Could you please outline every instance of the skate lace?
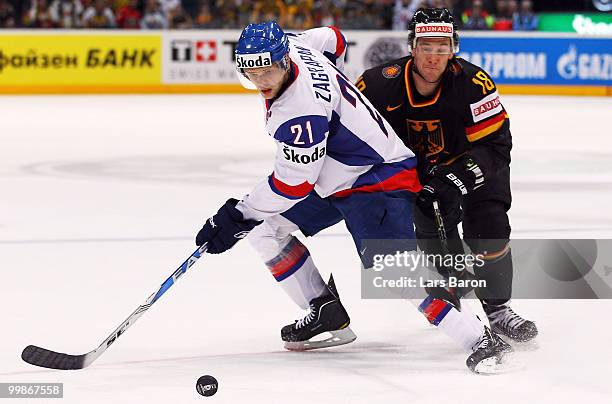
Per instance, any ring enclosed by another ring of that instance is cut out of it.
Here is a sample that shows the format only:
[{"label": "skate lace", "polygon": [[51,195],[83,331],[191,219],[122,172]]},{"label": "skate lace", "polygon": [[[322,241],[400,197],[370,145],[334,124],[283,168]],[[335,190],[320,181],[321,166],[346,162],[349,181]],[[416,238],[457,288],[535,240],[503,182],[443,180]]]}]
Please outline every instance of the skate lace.
[{"label": "skate lace", "polygon": [[493,313],[489,317],[490,323],[499,325],[502,328],[509,329],[513,329],[523,324],[526,320],[521,317],[513,311],[510,307],[508,307],[499,310]]},{"label": "skate lace", "polygon": [[315,306],[312,304],[310,304],[310,310],[308,314],[303,318],[296,321],[296,326],[295,324],[296,329],[302,328],[303,327],[307,325],[314,320],[316,313],[315,315],[316,310]]},{"label": "skate lace", "polygon": [[493,338],[488,328],[484,328],[486,329],[483,332],[483,334],[473,350],[476,351],[480,349],[486,349],[489,345],[489,344],[493,342]]}]

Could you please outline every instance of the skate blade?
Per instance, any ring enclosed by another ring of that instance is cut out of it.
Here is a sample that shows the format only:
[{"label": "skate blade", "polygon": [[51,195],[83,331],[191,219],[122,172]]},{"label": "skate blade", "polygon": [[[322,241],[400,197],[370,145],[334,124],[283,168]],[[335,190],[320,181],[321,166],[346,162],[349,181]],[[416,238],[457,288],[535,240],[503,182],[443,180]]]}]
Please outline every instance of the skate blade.
[{"label": "skate blade", "polygon": [[501,337],[517,351],[534,351],[539,349],[539,343],[536,337],[531,340],[522,342],[514,340],[505,336],[501,336]]},{"label": "skate blade", "polygon": [[[337,346],[347,344],[352,342],[357,338],[353,331],[348,326],[347,328],[322,333],[314,337],[307,341],[289,342],[285,342],[285,349],[293,351],[303,351]],[[316,339],[322,337],[324,339]]]},{"label": "skate blade", "polygon": [[481,374],[495,374],[498,362],[497,358],[493,357],[489,358],[487,358],[479,362],[474,368],[474,373]]},{"label": "skate blade", "polygon": [[474,373],[481,375],[496,375],[510,373],[517,371],[523,368],[523,364],[515,357],[514,352],[507,352],[500,358],[487,358],[477,364],[474,369]]}]

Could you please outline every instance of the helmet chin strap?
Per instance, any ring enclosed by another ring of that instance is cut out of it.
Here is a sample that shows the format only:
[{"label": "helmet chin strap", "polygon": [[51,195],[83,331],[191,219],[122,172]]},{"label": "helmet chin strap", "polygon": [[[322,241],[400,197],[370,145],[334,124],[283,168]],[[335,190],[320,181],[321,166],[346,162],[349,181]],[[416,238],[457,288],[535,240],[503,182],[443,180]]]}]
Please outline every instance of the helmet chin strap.
[{"label": "helmet chin strap", "polygon": [[426,82],[430,84],[436,84],[440,82],[444,73],[440,74],[439,78],[438,79],[434,81],[430,81],[425,78],[420,72],[417,67],[415,63],[412,64],[412,69],[415,74],[416,74]]}]

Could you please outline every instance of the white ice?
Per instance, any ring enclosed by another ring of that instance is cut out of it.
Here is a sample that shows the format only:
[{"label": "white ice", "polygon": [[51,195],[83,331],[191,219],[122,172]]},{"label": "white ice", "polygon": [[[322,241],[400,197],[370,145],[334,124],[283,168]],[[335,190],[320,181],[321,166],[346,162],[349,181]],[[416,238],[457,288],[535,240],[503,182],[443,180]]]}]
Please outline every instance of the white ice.
[{"label": "white ice", "polygon": [[[263,131],[263,110],[256,96],[86,96],[0,97],[0,319],[0,382],[64,382],[64,403],[186,403],[210,400],[221,403],[370,403],[375,402],[440,403],[541,403],[610,402],[612,350],[611,301],[514,300],[515,310],[538,323],[540,349],[516,354],[520,367],[510,373],[489,377],[471,375],[464,364],[466,355],[424,321],[412,305],[401,301],[360,300],[359,264],[350,238],[341,224],[306,242],[325,277],[332,270],[359,339],[349,346],[297,354],[282,350],[279,327],[303,315],[281,291],[247,242],[220,256],[205,256],[91,367],[81,371],[54,371],[34,367],[21,361],[20,352],[28,343],[78,355],[94,348],[192,252],[194,235],[208,216],[230,196],[240,197],[271,171],[274,146]],[[512,170],[514,201],[510,214],[514,238],[612,238],[612,132],[609,126],[612,98],[526,97],[506,96],[504,101],[511,118],[514,143]],[[195,389],[196,378],[207,373],[218,378],[220,391],[212,398],[199,397]]]}]

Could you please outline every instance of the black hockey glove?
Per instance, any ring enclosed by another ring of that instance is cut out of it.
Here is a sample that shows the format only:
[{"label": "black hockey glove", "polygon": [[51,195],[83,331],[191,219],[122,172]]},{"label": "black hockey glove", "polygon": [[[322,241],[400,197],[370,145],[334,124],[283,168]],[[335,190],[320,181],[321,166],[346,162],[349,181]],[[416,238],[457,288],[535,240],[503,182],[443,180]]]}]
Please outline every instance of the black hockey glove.
[{"label": "black hockey glove", "polygon": [[434,200],[439,202],[442,215],[446,217],[447,211],[447,207],[452,206],[460,195],[456,188],[447,184],[439,178],[433,177],[435,178],[430,179],[417,196],[416,204],[424,215],[430,218],[434,217],[433,204]]},{"label": "black hockey glove", "polygon": [[256,226],[262,221],[250,220],[244,220],[241,212],[235,207],[238,202],[238,200],[232,198],[227,201],[218,211],[217,213],[206,221],[203,227],[198,233],[196,237],[196,245],[200,246],[208,242],[207,252],[214,254],[222,253],[233,247],[239,240],[243,238]]},{"label": "black hockey glove", "polygon": [[484,177],[482,171],[476,162],[471,157],[466,157],[450,165],[446,165],[436,166],[431,169],[429,175],[429,180],[424,186],[417,199],[417,204],[423,213],[429,217],[433,217],[433,201],[439,201],[442,214],[446,214],[445,206],[450,206],[459,197],[467,194],[480,187],[484,184]]}]

